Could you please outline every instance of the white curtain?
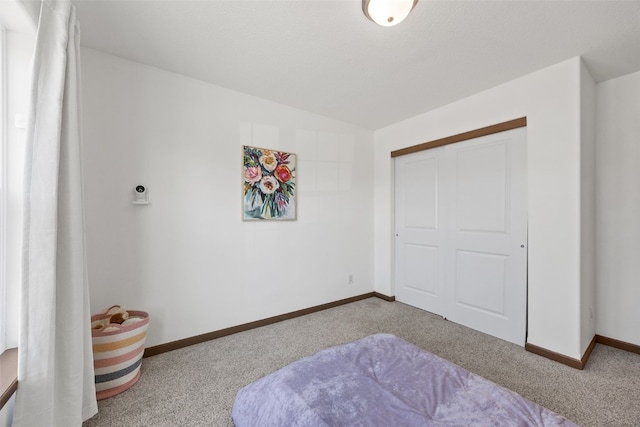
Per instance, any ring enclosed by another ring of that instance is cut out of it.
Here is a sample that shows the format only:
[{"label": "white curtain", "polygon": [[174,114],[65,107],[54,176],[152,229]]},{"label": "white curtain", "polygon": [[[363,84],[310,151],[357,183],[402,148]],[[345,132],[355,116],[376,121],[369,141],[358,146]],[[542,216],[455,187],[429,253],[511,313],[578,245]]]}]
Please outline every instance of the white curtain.
[{"label": "white curtain", "polygon": [[81,159],[79,29],[74,8],[69,0],[42,0],[32,68],[29,116],[26,139],[24,227],[23,244],[23,274],[19,344],[18,389],[14,411],[13,426],[80,426],[82,422],[97,413],[90,327],[90,314],[85,254]]}]

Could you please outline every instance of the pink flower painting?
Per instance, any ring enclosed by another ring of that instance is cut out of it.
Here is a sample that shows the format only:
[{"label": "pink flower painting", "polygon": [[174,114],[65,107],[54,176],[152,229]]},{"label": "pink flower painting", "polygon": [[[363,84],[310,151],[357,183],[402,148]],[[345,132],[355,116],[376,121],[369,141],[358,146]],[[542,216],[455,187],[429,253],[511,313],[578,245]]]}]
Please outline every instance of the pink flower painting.
[{"label": "pink flower painting", "polygon": [[295,180],[296,162],[296,154],[247,146],[243,146],[243,220],[292,220],[296,218],[296,184]]}]

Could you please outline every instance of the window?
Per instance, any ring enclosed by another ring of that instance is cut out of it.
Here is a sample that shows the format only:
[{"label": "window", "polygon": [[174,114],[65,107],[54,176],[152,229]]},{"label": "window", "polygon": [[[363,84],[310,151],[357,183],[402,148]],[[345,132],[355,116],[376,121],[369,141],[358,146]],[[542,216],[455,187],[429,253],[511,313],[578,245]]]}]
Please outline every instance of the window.
[{"label": "window", "polygon": [[0,343],[0,354],[2,354],[7,347],[6,324],[7,326],[7,312],[4,306],[7,299],[6,285],[7,257],[7,243],[6,239],[7,221],[7,195],[6,187],[8,179],[7,172],[7,150],[5,126],[6,106],[6,99],[5,95],[6,91],[6,72],[5,68],[6,60],[6,48],[5,44],[6,36],[4,27],[0,27],[0,137],[1,141],[0,158],[0,305]]},{"label": "window", "polygon": [[25,145],[24,117],[28,107],[29,73],[35,40],[35,27],[17,2],[3,0],[0,4],[0,352],[18,345],[19,308],[19,297],[21,277],[21,262],[23,169]]},{"label": "window", "polygon": [[21,275],[21,257],[23,170],[25,142],[24,120],[28,102],[29,68],[35,40],[35,25],[16,1],[0,0],[0,374],[0,425],[10,425],[12,402],[12,396],[17,387],[16,375],[17,371],[17,353],[15,349],[4,351],[18,346],[19,308],[19,298]]}]

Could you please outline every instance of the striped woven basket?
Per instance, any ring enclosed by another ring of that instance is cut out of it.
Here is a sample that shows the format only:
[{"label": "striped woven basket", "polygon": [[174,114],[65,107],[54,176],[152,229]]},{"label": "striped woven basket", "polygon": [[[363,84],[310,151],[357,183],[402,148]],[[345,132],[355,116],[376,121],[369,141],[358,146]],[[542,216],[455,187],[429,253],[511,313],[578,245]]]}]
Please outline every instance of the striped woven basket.
[{"label": "striped woven basket", "polygon": [[[141,374],[140,370],[149,320],[148,312],[128,310],[129,316],[143,319],[130,325],[108,324],[109,329],[116,328],[117,330],[106,332],[100,330],[92,330],[92,336],[96,391],[97,400],[108,398],[128,389],[137,382]],[[92,322],[110,317],[105,313],[92,316]]]}]

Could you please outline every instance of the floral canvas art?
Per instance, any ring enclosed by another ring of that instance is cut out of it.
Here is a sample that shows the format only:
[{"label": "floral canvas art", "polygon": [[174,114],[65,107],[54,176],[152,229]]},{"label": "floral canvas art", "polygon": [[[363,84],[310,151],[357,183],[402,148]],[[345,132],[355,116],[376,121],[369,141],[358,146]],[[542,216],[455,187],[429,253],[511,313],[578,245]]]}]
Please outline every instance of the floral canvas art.
[{"label": "floral canvas art", "polygon": [[295,180],[296,166],[296,155],[291,153],[248,146],[243,146],[243,220],[292,220],[296,218],[296,184]]}]

